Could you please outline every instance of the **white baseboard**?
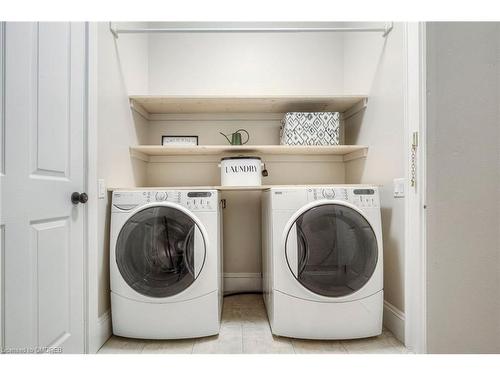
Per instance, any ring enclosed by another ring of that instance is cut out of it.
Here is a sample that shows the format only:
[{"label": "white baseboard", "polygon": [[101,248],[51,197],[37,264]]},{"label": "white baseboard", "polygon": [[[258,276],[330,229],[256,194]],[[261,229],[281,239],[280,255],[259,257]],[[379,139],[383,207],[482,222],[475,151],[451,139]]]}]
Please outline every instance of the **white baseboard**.
[{"label": "white baseboard", "polygon": [[262,292],[262,277],[261,273],[224,273],[224,293],[253,292]]},{"label": "white baseboard", "polygon": [[89,346],[89,352],[93,354],[97,353],[98,351],[104,344],[112,335],[111,316],[111,312],[112,311],[108,310],[98,318],[97,324],[97,328],[95,333],[93,336]]},{"label": "white baseboard", "polygon": [[391,331],[396,338],[404,344],[405,338],[404,330],[405,328],[405,314],[393,305],[386,301],[384,301],[383,318],[383,323],[386,328]]}]

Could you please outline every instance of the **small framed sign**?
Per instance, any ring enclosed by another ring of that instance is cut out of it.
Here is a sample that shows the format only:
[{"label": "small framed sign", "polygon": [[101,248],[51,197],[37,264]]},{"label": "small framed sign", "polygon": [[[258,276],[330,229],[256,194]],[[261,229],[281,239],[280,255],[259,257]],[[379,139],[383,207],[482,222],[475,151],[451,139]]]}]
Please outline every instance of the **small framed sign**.
[{"label": "small framed sign", "polygon": [[198,145],[198,136],[176,136],[178,135],[168,136],[164,135],[163,137],[162,135],[162,145],[165,146],[193,146]]}]

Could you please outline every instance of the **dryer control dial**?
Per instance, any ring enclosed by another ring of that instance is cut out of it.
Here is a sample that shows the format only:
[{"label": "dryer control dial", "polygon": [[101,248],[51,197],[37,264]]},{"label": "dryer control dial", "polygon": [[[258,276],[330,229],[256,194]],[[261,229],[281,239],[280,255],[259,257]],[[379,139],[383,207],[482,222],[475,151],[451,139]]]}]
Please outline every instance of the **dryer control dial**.
[{"label": "dryer control dial", "polygon": [[166,192],[157,192],[155,196],[156,201],[164,201],[166,200],[168,196]]},{"label": "dryer control dial", "polygon": [[322,192],[323,197],[327,199],[333,199],[335,197],[335,193],[334,189],[328,188],[327,189],[323,189]]}]

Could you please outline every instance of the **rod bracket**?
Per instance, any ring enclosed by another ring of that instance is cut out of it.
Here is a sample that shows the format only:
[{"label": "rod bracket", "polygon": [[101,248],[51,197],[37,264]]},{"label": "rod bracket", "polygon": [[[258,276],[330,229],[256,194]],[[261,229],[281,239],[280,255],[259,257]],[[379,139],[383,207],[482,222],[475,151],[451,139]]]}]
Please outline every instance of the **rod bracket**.
[{"label": "rod bracket", "polygon": [[116,28],[113,27],[112,22],[109,22],[109,27],[110,31],[116,40],[119,36],[118,35]]},{"label": "rod bracket", "polygon": [[393,22],[390,22],[385,24],[384,31],[382,35],[383,38],[387,37],[389,33],[393,30],[394,25]]}]

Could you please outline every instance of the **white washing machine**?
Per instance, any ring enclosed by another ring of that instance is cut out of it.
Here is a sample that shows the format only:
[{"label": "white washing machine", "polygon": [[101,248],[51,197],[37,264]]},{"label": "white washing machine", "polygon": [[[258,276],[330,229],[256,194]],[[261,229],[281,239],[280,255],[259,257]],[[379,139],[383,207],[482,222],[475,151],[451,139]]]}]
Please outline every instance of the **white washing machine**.
[{"label": "white washing machine", "polygon": [[221,213],[218,190],[158,190],[132,191],[118,190],[113,192],[111,213],[110,258],[111,300],[113,333],[118,336],[153,339],[178,339],[214,335],[219,332],[222,303]]},{"label": "white washing machine", "polygon": [[290,337],[310,339],[349,339],[381,335],[383,310],[383,253],[381,219],[378,188],[373,186],[356,186],[338,185],[310,188],[272,188],[264,192],[262,214],[264,300],[273,334]]}]

